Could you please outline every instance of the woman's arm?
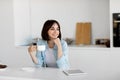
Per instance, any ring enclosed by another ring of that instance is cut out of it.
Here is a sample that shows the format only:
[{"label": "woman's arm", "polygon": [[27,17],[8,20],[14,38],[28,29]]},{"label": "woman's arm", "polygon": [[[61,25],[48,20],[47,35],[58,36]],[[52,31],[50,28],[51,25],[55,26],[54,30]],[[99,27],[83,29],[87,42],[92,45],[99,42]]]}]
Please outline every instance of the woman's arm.
[{"label": "woman's arm", "polygon": [[57,55],[59,60],[59,58],[61,58],[63,53],[62,52],[62,46],[59,38],[55,39],[54,41],[58,48],[58,52],[57,50],[58,55]]},{"label": "woman's arm", "polygon": [[[63,40],[57,43],[56,45],[57,45],[58,48],[58,51],[57,51],[58,52],[58,59],[57,59],[57,64],[60,69],[69,69],[70,65],[69,65],[69,60],[68,60],[68,46],[67,46],[67,43]],[[57,40],[56,41],[57,42]],[[59,40],[58,41],[59,41]],[[59,44],[60,44],[60,45]],[[58,46],[59,45],[59,46]]]},{"label": "woman's arm", "polygon": [[38,64],[38,60],[36,56],[37,46],[35,45],[33,45],[29,47],[28,50],[29,53],[33,62],[36,64]]}]

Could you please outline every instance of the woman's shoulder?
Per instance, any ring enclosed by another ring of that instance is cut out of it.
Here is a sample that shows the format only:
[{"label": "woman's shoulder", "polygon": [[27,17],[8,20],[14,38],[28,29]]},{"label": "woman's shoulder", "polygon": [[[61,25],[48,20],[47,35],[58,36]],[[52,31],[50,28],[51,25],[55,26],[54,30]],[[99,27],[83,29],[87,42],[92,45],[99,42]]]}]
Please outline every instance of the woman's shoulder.
[{"label": "woman's shoulder", "polygon": [[61,43],[63,50],[66,50],[64,51],[68,50],[68,46],[67,42],[63,39],[61,39]]},{"label": "woman's shoulder", "polygon": [[61,39],[61,42],[65,43],[67,42],[63,39]]},{"label": "woman's shoulder", "polygon": [[67,42],[63,39],[61,39],[61,44],[66,45],[67,45]]}]

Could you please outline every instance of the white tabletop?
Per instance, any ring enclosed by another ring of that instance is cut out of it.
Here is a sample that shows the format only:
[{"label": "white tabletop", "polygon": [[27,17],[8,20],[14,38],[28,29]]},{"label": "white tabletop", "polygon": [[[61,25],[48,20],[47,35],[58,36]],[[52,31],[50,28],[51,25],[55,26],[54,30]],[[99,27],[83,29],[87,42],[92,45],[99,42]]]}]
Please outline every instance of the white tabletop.
[{"label": "white tabletop", "polygon": [[[88,80],[86,75],[81,75],[83,74],[69,76],[65,75],[62,70],[55,68],[38,68],[30,67],[33,69],[28,70],[30,69],[24,68],[8,68],[10,67],[6,68],[5,70],[0,70],[0,80]],[[30,68],[29,66],[28,68]]]}]

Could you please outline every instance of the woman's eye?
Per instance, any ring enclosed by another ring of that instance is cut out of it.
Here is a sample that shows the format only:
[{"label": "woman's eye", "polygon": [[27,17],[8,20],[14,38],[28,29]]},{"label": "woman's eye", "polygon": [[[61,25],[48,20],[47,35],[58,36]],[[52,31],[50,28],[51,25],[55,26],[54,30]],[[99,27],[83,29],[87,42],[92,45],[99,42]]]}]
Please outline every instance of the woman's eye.
[{"label": "woman's eye", "polygon": [[49,29],[52,30],[54,30],[54,28]]},{"label": "woman's eye", "polygon": [[59,27],[57,30],[59,31]]},{"label": "woman's eye", "polygon": [[56,28],[50,28],[50,30],[55,30],[59,31],[59,28],[55,29]]}]

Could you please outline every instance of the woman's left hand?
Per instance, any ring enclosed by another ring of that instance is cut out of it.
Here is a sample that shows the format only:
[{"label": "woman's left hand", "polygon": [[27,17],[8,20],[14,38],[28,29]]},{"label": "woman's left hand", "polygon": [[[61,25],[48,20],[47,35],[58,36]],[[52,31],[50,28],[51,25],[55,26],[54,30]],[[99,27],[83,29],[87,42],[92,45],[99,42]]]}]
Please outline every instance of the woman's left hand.
[{"label": "woman's left hand", "polygon": [[59,59],[62,55],[62,49],[61,42],[59,38],[55,38],[57,39],[54,39],[54,43],[57,45],[58,49],[58,57]]},{"label": "woman's left hand", "polygon": [[59,38],[55,38],[57,39],[54,39],[54,42],[58,47],[61,46],[61,43]]}]

